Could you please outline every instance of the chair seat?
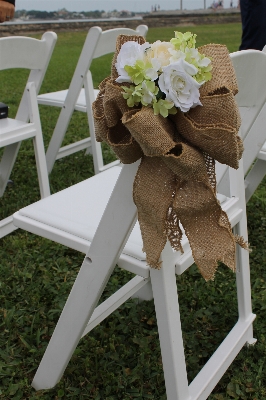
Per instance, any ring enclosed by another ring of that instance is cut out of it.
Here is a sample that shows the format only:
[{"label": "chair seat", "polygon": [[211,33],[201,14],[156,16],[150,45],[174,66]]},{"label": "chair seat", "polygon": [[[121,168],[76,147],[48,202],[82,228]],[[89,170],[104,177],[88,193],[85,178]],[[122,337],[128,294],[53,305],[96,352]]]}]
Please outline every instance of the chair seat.
[{"label": "chair seat", "polygon": [[[46,198],[43,202],[37,202],[22,209],[17,214],[32,219],[46,227],[48,231],[52,228],[58,229],[76,237],[72,247],[79,251],[86,252],[95,232],[119,174],[122,168],[118,166],[110,169],[98,175],[77,184]],[[137,223],[124,250],[125,253],[140,260],[145,260],[145,255],[142,251],[142,244],[138,222]],[[82,243],[86,243],[85,247]]]},{"label": "chair seat", "polygon": [[3,147],[20,141],[35,136],[36,130],[36,126],[32,123],[28,123],[21,121],[13,119],[8,118],[0,119],[0,146]]},{"label": "chair seat", "polygon": [[[79,251],[86,253],[90,244],[117,179],[121,170],[121,166],[117,166],[105,171],[98,175],[92,177],[44,199],[28,206],[20,210],[14,214],[14,223],[16,226],[55,241]],[[123,255],[131,257],[141,262],[141,268],[147,268],[145,261],[145,254],[142,250],[142,242],[139,224],[137,222],[127,242],[123,251]],[[218,198],[224,209],[229,214],[229,218],[235,218],[234,213],[238,199],[229,199],[222,195],[218,194]],[[190,252],[190,247],[187,237],[183,235],[182,243],[185,258]],[[123,268],[128,269],[124,264]]]},{"label": "chair seat", "polygon": [[[38,101],[39,104],[52,106],[63,107],[68,91],[69,90],[63,90],[61,91],[53,92],[40,95],[37,97]],[[84,88],[82,88],[75,106],[75,110],[83,112],[87,111],[86,105],[85,92]],[[98,89],[94,89],[94,94],[95,98],[96,98],[99,91]]]}]

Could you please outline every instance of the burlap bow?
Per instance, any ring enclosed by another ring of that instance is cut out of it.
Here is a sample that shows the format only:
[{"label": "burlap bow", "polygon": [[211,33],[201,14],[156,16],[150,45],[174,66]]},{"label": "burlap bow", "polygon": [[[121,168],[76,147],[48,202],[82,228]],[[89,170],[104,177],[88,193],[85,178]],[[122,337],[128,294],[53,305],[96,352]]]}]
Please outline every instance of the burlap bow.
[{"label": "burlap bow", "polygon": [[215,159],[237,169],[243,150],[241,139],[237,135],[240,125],[240,117],[234,97],[238,90],[235,74],[226,46],[208,45],[201,47],[199,51],[212,59],[212,79],[201,87],[200,91],[202,106],[198,106],[186,113],[179,111],[176,115],[166,118],[155,116],[152,107],[139,107],[129,108],[122,95],[121,85],[115,82],[118,75],[115,66],[116,58],[122,44],[129,40],[143,44],[146,40],[139,36],[126,36],[122,35],[118,38],[116,51],[112,65],[111,76],[101,83],[99,95],[93,105],[96,135],[98,141],[106,141],[123,163],[132,163],[141,158],[141,163],[135,178],[133,196],[138,212],[138,216],[147,262],[151,267],[160,268],[159,258],[168,238],[173,248],[182,252],[181,240],[182,236],[181,223],[189,241],[194,259],[201,273],[206,280],[213,279],[219,260],[235,271],[235,250],[236,242],[245,247],[243,240],[233,236],[229,220],[216,198]]}]

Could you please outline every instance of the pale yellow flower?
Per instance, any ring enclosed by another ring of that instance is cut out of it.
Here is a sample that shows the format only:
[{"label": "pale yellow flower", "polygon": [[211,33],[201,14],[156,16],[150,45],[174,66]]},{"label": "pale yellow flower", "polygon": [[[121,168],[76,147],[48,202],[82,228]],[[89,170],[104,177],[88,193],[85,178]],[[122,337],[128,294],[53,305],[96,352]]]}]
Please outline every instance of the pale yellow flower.
[{"label": "pale yellow flower", "polygon": [[150,45],[152,46],[146,51],[146,56],[149,60],[153,60],[157,62],[160,67],[160,71],[162,69],[161,68],[166,66],[169,65],[170,61],[171,53],[170,55],[169,49],[174,51],[174,46],[169,42],[162,42],[159,40],[157,41]]}]

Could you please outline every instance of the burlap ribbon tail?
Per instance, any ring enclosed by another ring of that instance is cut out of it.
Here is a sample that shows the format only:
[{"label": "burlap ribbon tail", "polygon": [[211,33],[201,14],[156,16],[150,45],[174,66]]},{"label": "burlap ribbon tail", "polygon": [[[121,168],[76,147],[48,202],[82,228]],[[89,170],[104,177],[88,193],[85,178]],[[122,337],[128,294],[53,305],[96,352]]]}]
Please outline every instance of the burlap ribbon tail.
[{"label": "burlap ribbon tail", "polygon": [[[144,44],[144,38],[137,36],[126,36],[122,35],[118,38],[116,52],[113,60],[111,76],[100,83],[100,92],[93,106],[96,136],[98,141],[107,141],[123,164],[132,163],[141,158],[141,162],[134,181],[133,196],[138,212],[138,216],[147,262],[151,267],[160,268],[160,255],[168,238],[173,249],[182,251],[181,239],[182,235],[181,224],[189,241],[194,259],[201,273],[206,280],[213,279],[219,260],[235,271],[235,248],[237,240],[234,236],[227,215],[222,209],[216,197],[215,160],[237,169],[243,151],[242,142],[238,135],[240,124],[240,117],[234,96],[237,92],[237,83],[234,70],[226,47],[219,45],[208,45],[201,47],[199,51],[212,59],[212,79],[200,88],[200,99],[203,105],[192,109],[185,114],[180,111],[168,118],[154,115],[152,107],[129,107],[122,95],[121,85],[115,82],[117,75],[115,66],[116,58],[122,44],[131,39]],[[245,246],[243,240],[239,240],[240,245]]]}]

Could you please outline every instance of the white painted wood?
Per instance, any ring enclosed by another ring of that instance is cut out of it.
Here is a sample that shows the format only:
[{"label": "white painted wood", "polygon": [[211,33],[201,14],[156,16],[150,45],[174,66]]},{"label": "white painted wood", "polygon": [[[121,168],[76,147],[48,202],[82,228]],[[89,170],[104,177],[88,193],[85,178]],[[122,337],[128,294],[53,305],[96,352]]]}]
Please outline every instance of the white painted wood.
[{"label": "white painted wood", "polygon": [[[175,279],[175,266],[182,257],[167,245],[162,255],[163,267],[160,271],[150,271],[161,345],[167,393],[167,399],[206,399],[241,348],[246,342],[253,343],[252,322],[255,317],[251,311],[249,279],[246,278],[249,270],[246,266],[247,258],[241,256],[237,261],[245,263],[242,270],[238,267],[240,274],[238,281],[239,319],[235,327],[215,354],[188,388],[183,350],[178,301]],[[120,240],[114,229],[117,223],[125,220],[121,205],[124,201],[127,209],[131,195],[132,176],[130,185],[126,174],[127,188],[124,181],[117,190],[119,200],[123,199],[122,203],[115,202],[119,212],[115,216],[107,207],[105,215],[102,219],[97,232],[101,234],[96,241],[96,247],[90,249],[77,279],[58,325],[33,382],[33,386],[37,389],[49,388],[56,384],[64,370],[78,342],[79,338],[94,326],[97,321],[101,321],[111,310],[107,304],[100,306],[91,319],[91,325],[86,326],[88,322],[112,268],[106,259],[114,260],[110,252],[106,252],[107,245],[101,241],[105,239],[109,246],[117,250],[116,260],[125,243],[126,239],[118,246]],[[221,198],[223,208],[231,214],[234,223],[238,224],[243,213],[242,205],[245,209],[245,201],[240,202],[238,196],[244,191],[242,163],[239,170],[230,172],[230,192],[233,197],[228,200]],[[110,307],[116,307],[132,294],[123,289],[115,294],[115,300],[110,300]],[[66,197],[70,197],[68,193],[74,188],[68,188],[37,203],[46,204],[47,213],[51,208],[49,204],[57,196],[61,203],[60,196],[66,192]],[[108,182],[112,171],[106,171],[89,179],[90,182],[104,181],[106,174]],[[35,220],[41,213],[35,204],[26,208],[35,210]],[[246,235],[246,227],[244,223],[238,227],[238,233]],[[126,254],[128,263],[134,264],[135,259]],[[184,243],[185,253],[189,254],[189,247]],[[125,167],[132,170],[136,171],[136,165]],[[111,227],[112,235],[108,237],[108,227]],[[96,258],[95,274],[93,270],[95,256]],[[88,284],[93,280],[93,288]],[[120,256],[119,265],[123,265]],[[194,263],[191,257],[190,264]],[[118,240],[115,244],[112,240]]]},{"label": "white painted wood", "polygon": [[167,397],[168,400],[189,400],[189,395],[184,350],[178,300],[175,271],[172,261],[172,250],[168,241],[161,255],[162,266],[160,270],[151,269],[150,272],[153,293],[159,334],[163,365]]},{"label": "white painted wood", "polygon": [[17,229],[17,228],[13,223],[13,218],[14,217],[10,216],[6,218],[5,218],[0,221],[0,238],[1,238],[7,235]]},{"label": "white painted wood", "polygon": [[[8,118],[0,120],[0,147],[5,147],[0,164],[0,197],[4,192],[19,150],[21,141],[29,138],[33,138],[35,154],[41,197],[45,197],[50,194],[49,183],[40,121],[36,94],[39,90],[45,74],[57,37],[54,32],[48,32],[43,35],[41,40],[24,37],[12,37],[0,39],[0,69],[15,68],[25,68],[30,69],[30,73],[15,119]],[[0,227],[0,236],[2,237],[16,229],[7,217],[2,223]]]},{"label": "white painted wood", "polygon": [[74,143],[75,144],[75,148],[72,144],[61,147],[58,152],[56,158],[56,160],[60,159],[64,157],[75,153],[75,152],[88,149],[88,152],[91,153],[91,142],[90,138],[86,138]]},{"label": "white painted wood", "polygon": [[[250,278],[249,261],[249,252],[243,249],[239,246],[237,246],[236,253],[237,258],[236,271],[237,292],[238,298],[238,311],[240,320],[247,320],[252,313],[251,298]],[[242,210],[242,217],[239,222],[235,225],[233,229],[234,233],[241,236],[248,242],[248,238],[247,227],[245,190],[244,181],[239,178],[239,171],[244,177],[243,168],[243,160],[240,160],[239,165],[239,170],[237,171],[230,168],[230,186],[231,196],[237,196],[239,199],[239,205]],[[249,339],[253,339],[253,337]]]},{"label": "white painted wood", "polygon": [[255,315],[251,314],[247,320],[239,320],[212,356],[202,369],[194,379],[189,386],[190,400],[206,400],[221,378],[233,361],[241,349],[249,339],[249,331],[255,318]]},{"label": "white painted wood", "polygon": [[[110,199],[96,232],[87,255],[84,260],[81,268],[48,346],[32,383],[33,387],[37,390],[50,388],[54,386],[60,378],[64,371],[96,306],[131,231],[136,221],[136,208],[133,202],[131,191],[136,171],[138,167],[138,162],[129,166],[124,166],[117,182],[113,193]],[[123,202],[120,197],[123,192]]]},{"label": "white painted wood", "polygon": [[[4,152],[1,159],[0,166],[0,197],[2,197],[4,192],[12,170],[20,147],[20,142],[8,145],[4,150]],[[1,122],[0,124],[0,134],[1,132]]]},{"label": "white painted wood", "polygon": [[266,142],[265,142],[262,148],[259,153],[258,158],[262,160],[266,161]]},{"label": "white painted wood", "polygon": [[[90,111],[87,112],[88,123],[90,131],[91,145],[93,157],[94,167],[95,174],[96,173],[100,172],[104,165],[102,153],[101,144],[96,141],[94,122],[93,113]],[[84,80],[84,86],[86,106],[88,110],[92,110],[92,104],[95,99],[94,95],[94,91],[92,77],[90,70],[89,69]],[[95,50],[97,50],[97,46]]]},{"label": "white painted wood", "polygon": [[263,156],[265,154],[261,150],[266,142],[266,132],[265,128],[266,118],[266,81],[263,76],[266,69],[266,51],[261,52],[256,50],[247,50],[230,54],[236,72],[239,88],[239,92],[236,98],[239,107],[242,120],[241,131],[241,135],[244,140],[244,152],[243,156],[244,164],[244,173],[247,174],[245,181],[246,191],[246,202],[249,200],[266,173],[266,166],[261,162],[257,162],[253,163],[257,158],[266,160]]},{"label": "white painted wood", "polygon": [[19,67],[31,70],[43,70],[46,60],[49,60],[51,47],[47,43],[48,39],[52,45],[54,39],[53,38],[55,34],[51,32],[47,32],[43,37],[41,41],[33,38],[27,37],[17,36],[13,36],[1,38],[0,43],[0,70],[10,69],[14,68],[18,68],[18,56],[20,63]]},{"label": "white painted wood", "polygon": [[39,116],[37,97],[34,83],[30,81],[27,85],[26,89],[28,93],[29,114],[31,123],[34,124],[35,129],[35,133],[33,137],[33,140],[35,155],[38,177],[40,189],[41,198],[44,198],[50,195],[50,188],[45,155],[41,124]]},{"label": "white painted wood", "polygon": [[248,202],[266,174],[266,160],[257,159],[246,177],[245,181],[246,185],[246,189],[245,193],[246,197],[246,202]]},{"label": "white painted wood", "polygon": [[[136,35],[146,35],[148,29],[146,25],[140,25],[134,30],[127,28],[117,28],[108,30],[103,32],[100,27],[94,27],[90,29],[87,36],[68,90],[43,94],[38,96],[38,103],[42,104],[61,107],[62,108],[46,153],[48,172],[50,173],[56,160],[68,126],[74,110],[83,112],[87,112],[93,158],[95,173],[98,173],[103,170],[103,163],[100,143],[96,142],[94,131],[95,131],[91,105],[95,99],[98,91],[94,90],[91,74],[89,70],[92,60],[101,56],[115,51],[116,39],[119,34]],[[62,153],[62,156],[70,154],[80,150],[80,142],[69,144],[67,151]],[[72,149],[71,153],[68,151]]]},{"label": "white painted wood", "polygon": [[[246,175],[254,161],[257,157],[260,158],[260,153],[264,145],[266,138],[266,131],[265,127],[266,119],[266,99],[264,104],[256,118],[244,140],[244,149],[243,160],[244,164],[243,168]],[[265,58],[266,60],[266,53]]]},{"label": "white painted wood", "polygon": [[[27,207],[14,214],[14,222],[16,226],[52,240],[86,254],[91,242],[105,207],[107,203],[120,171],[120,167],[115,167],[98,175],[65,189]],[[122,268],[139,275],[145,277],[149,276],[148,269],[145,260],[145,255],[142,250],[142,245],[141,236],[138,224],[136,224],[119,260],[118,265]],[[193,260],[192,256],[187,238],[184,236],[182,243],[184,250],[184,254],[173,252],[173,262],[176,266],[176,273],[180,274],[192,264]],[[228,214],[230,221],[235,224],[241,218],[241,212],[239,211],[237,198],[223,199],[219,196],[223,209]]]},{"label": "white painted wood", "polygon": [[150,280],[146,285],[141,288],[130,297],[138,299],[139,302],[147,301],[151,301],[153,299],[153,295],[152,288]]},{"label": "white painted wood", "polygon": [[134,297],[135,293],[144,288],[150,283],[150,279],[144,278],[136,276],[132,279],[115,293],[97,307],[94,311],[81,337],[83,337],[88,333],[96,326],[100,323],[108,316],[126,301],[130,298]]}]

